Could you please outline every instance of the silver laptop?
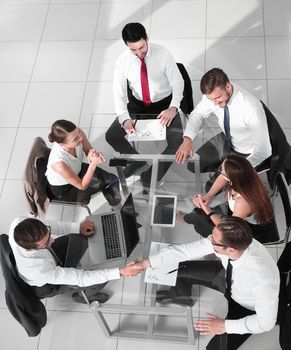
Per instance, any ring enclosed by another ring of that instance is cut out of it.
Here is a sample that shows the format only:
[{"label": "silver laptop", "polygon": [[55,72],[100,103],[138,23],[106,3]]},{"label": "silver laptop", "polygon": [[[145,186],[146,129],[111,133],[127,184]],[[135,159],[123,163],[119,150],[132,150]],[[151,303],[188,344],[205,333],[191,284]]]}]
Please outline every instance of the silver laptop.
[{"label": "silver laptop", "polygon": [[132,195],[130,192],[122,208],[118,211],[92,215],[88,216],[87,219],[93,221],[95,224],[95,234],[92,238],[89,247],[91,251],[91,255],[93,254],[97,257],[93,260],[97,262],[104,262],[106,261],[129,257],[135,247],[139,241],[139,235],[138,228]]}]

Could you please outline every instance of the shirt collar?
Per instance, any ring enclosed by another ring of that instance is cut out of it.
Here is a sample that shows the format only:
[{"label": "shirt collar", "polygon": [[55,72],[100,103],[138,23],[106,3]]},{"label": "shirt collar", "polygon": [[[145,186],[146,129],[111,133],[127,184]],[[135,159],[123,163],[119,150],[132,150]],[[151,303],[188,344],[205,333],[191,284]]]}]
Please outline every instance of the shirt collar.
[{"label": "shirt collar", "polygon": [[233,100],[237,94],[238,90],[237,92],[237,88],[236,84],[231,83],[231,84],[233,88],[233,92],[227,104],[227,106],[231,106]]},{"label": "shirt collar", "polygon": [[[146,55],[145,58],[146,60],[146,58],[151,56],[152,54],[152,49],[150,44],[148,40],[147,42],[148,46],[148,50]],[[135,55],[131,52],[129,48],[127,49],[129,50],[131,55],[133,55],[136,60],[140,61],[140,58],[136,55]]]},{"label": "shirt collar", "polygon": [[231,263],[234,267],[236,267],[240,266],[240,265],[245,263],[245,261],[247,261],[249,257],[250,253],[250,246],[246,248],[240,258],[236,260],[232,260]]}]

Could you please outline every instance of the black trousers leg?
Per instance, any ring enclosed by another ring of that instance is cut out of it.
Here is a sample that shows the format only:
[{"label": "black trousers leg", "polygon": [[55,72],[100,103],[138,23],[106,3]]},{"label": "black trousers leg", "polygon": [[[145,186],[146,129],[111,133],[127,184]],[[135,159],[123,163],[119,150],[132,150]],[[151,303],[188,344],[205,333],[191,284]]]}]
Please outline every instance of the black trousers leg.
[{"label": "black trousers leg", "polygon": [[179,264],[184,267],[179,270],[177,278],[176,286],[171,288],[177,296],[191,296],[192,285],[202,285],[221,292],[224,293],[225,289],[225,270],[220,260],[198,260],[196,261],[186,261]]},{"label": "black trousers leg", "polygon": [[[215,335],[208,344],[206,348],[208,350],[235,350],[239,348],[251,335],[250,333],[246,334],[231,334]],[[225,319],[231,319],[233,320],[243,318],[250,315],[252,315],[256,312],[245,308],[234,301],[230,299],[228,306],[228,313]]]},{"label": "black trousers leg", "polygon": [[[221,132],[209,140],[199,148],[196,152],[200,157],[200,171],[201,173],[213,171],[216,171],[219,166],[222,162],[226,155],[225,155],[223,150],[226,140],[225,136],[223,132]],[[194,164],[189,162],[188,169],[192,172],[194,172]]]}]

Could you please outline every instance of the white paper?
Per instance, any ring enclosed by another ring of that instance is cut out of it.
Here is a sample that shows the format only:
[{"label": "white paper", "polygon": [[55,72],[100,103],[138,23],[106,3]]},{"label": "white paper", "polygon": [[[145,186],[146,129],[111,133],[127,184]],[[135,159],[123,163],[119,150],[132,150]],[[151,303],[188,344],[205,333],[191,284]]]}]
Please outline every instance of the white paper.
[{"label": "white paper", "polygon": [[136,133],[131,134],[127,134],[126,137],[128,141],[146,141],[165,140],[166,138],[166,127],[162,126],[159,119],[147,119],[143,120],[138,120],[135,125]]},{"label": "white paper", "polygon": [[[146,270],[144,282],[148,283],[163,284],[161,285],[175,286],[176,284],[177,275],[178,271],[168,274],[168,272],[174,270],[178,268],[179,263],[174,263],[161,267],[155,267],[157,268],[148,267]],[[169,246],[168,245],[170,244],[164,243],[152,242],[151,245],[150,251],[150,255],[158,254],[162,248]]]}]

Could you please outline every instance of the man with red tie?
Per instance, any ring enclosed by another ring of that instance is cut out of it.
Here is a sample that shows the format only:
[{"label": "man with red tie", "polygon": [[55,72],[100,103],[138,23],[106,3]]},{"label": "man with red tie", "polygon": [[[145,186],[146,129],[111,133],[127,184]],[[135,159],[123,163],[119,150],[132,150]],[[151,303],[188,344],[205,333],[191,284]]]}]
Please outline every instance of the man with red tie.
[{"label": "man with red tie", "polygon": [[[159,118],[162,125],[167,127],[166,137],[167,139],[167,147],[161,154],[175,154],[183,140],[182,137],[182,127],[178,109],[183,96],[184,82],[180,72],[172,55],[164,47],[154,44],[149,44],[148,37],[145,28],[139,23],[129,23],[122,29],[122,37],[129,50],[123,53],[117,60],[115,64],[113,87],[114,101],[117,117],[106,133],[106,140],[115,150],[123,154],[136,154],[138,153],[129,143],[124,136],[135,132],[134,123],[135,115],[147,115],[138,117],[141,119]],[[131,162],[124,170],[125,176],[129,177],[139,168],[144,166],[146,162]],[[140,175],[144,186],[148,186],[150,182],[151,168]],[[158,176],[159,181],[168,169],[171,163],[164,163],[159,167]]]}]

